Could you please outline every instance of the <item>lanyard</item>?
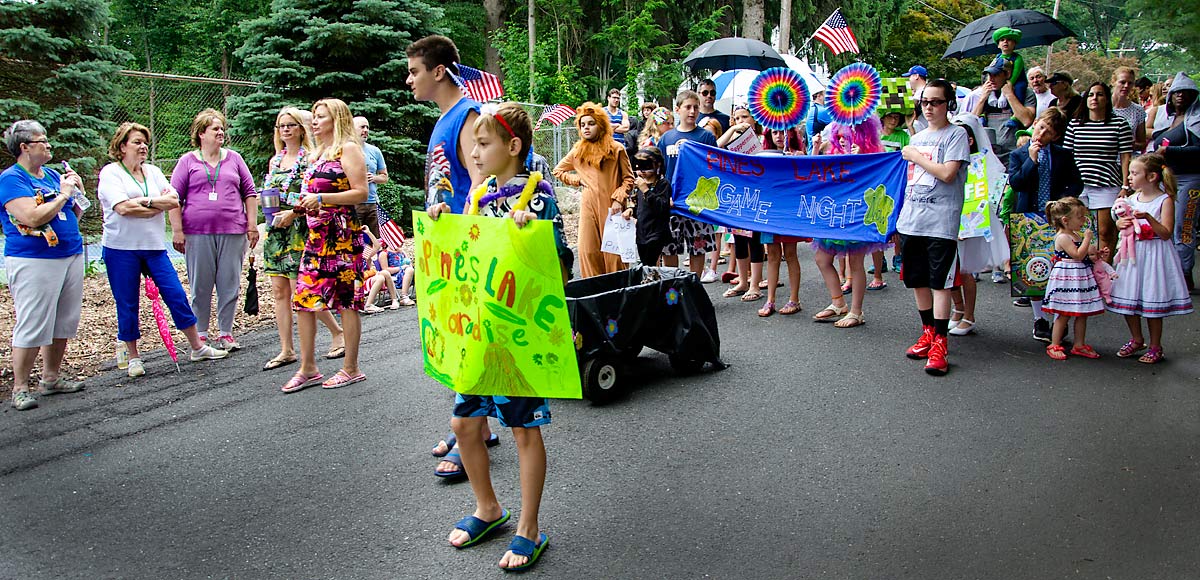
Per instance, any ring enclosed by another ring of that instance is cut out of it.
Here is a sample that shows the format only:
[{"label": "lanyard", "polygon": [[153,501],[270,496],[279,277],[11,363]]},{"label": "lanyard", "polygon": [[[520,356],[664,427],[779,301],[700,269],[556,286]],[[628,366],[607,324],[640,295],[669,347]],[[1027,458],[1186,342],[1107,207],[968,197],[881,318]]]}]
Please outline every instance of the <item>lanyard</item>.
[{"label": "lanyard", "polygon": [[37,180],[44,179],[45,173],[43,169],[43,177],[40,178],[32,174],[29,170],[19,163],[14,164],[19,167],[26,175],[30,177],[31,180]]},{"label": "lanyard", "polygon": [[219,152],[219,158],[214,174],[209,168],[209,164],[203,157],[203,153],[200,155],[206,175],[206,179],[212,190],[214,193],[216,190],[216,186],[219,176],[221,165],[223,161],[220,155],[220,149]]},{"label": "lanyard", "polygon": [[137,179],[133,176],[130,170],[125,166],[123,162],[118,161],[118,163],[125,171],[139,188],[139,190],[143,192],[143,197],[149,197],[148,190],[148,178],[143,170],[143,183],[138,183]]}]

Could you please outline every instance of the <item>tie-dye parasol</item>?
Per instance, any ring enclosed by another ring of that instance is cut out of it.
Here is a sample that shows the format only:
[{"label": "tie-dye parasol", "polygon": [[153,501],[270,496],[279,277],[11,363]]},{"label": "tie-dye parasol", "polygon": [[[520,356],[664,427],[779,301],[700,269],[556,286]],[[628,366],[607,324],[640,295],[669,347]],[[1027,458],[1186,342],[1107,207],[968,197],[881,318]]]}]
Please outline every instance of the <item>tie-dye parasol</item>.
[{"label": "tie-dye parasol", "polygon": [[811,101],[810,95],[803,79],[798,72],[789,68],[775,67],[764,71],[752,80],[747,96],[750,111],[755,120],[765,127],[774,131],[782,131],[800,124],[804,119]]},{"label": "tie-dye parasol", "polygon": [[880,102],[882,91],[882,85],[880,75],[874,67],[865,63],[853,63],[839,70],[830,81],[826,93],[826,99],[831,116],[839,123],[847,125],[856,125],[872,115]]},{"label": "tie-dye parasol", "polygon": [[145,290],[147,298],[151,301],[152,310],[157,328],[169,355],[179,371],[178,358],[178,354],[176,348],[166,317],[160,298],[160,294],[159,290],[151,278],[145,277]]}]

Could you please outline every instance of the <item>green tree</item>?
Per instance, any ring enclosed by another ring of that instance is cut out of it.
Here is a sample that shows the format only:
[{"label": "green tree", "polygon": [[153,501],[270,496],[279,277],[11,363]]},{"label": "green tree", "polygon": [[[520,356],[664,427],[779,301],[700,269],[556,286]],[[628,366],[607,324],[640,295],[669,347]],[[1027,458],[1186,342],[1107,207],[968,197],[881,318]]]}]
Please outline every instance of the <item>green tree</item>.
[{"label": "green tree", "polygon": [[75,169],[82,175],[93,175],[113,127],[107,119],[119,92],[112,79],[128,55],[105,43],[103,33],[111,16],[104,0],[45,0],[37,2],[0,2],[0,54],[5,54],[0,72],[0,118],[5,125],[21,118],[35,119],[46,126],[58,157],[70,159]]},{"label": "green tree", "polygon": [[274,0],[269,15],[243,23],[244,43],[235,53],[263,86],[256,94],[230,100],[234,128],[248,134],[260,136],[246,153],[262,166],[271,150],[272,127],[279,107],[289,104],[307,108],[320,98],[333,97],[346,101],[354,113],[372,120],[372,142],[383,151],[395,185],[381,190],[381,203],[402,223],[408,206],[421,198],[425,151],[423,142],[436,118],[436,110],[427,104],[415,102],[405,82],[407,71],[406,47],[413,41],[434,32],[443,11],[424,0]]}]

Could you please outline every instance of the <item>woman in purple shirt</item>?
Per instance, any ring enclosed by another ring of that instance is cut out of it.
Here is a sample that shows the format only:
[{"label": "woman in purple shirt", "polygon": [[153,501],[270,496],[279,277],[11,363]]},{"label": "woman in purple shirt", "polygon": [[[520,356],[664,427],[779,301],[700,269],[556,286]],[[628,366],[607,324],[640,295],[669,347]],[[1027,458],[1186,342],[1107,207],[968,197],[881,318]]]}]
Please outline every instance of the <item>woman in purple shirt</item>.
[{"label": "woman in purple shirt", "polygon": [[191,127],[191,141],[198,149],[181,157],[172,174],[171,185],[178,192],[181,208],[169,211],[174,249],[184,253],[192,299],[191,306],[198,320],[197,326],[201,339],[207,339],[214,285],[218,298],[218,315],[219,335],[213,347],[228,351],[241,348],[231,335],[237,306],[243,260],[247,243],[251,249],[258,243],[257,216],[258,202],[252,174],[239,154],[223,147],[227,122],[221,113],[213,109],[205,109],[196,116]]}]

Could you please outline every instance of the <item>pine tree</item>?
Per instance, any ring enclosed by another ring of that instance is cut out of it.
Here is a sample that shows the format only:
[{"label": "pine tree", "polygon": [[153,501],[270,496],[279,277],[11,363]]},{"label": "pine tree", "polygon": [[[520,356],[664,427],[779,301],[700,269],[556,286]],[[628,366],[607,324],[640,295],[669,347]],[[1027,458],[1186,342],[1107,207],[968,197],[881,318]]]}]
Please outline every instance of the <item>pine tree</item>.
[{"label": "pine tree", "polygon": [[253,150],[242,152],[258,159],[260,168],[271,150],[271,137],[275,115],[283,104],[307,109],[317,100],[331,96],[346,101],[355,115],[367,116],[372,126],[371,142],[383,151],[392,181],[380,190],[380,201],[400,224],[408,222],[403,212],[411,202],[422,199],[421,189],[425,152],[423,141],[428,135],[438,111],[427,104],[415,102],[405,82],[407,75],[406,47],[412,42],[434,32],[442,10],[423,0],[274,0],[269,16],[243,23],[244,43],[235,53],[263,88],[251,95],[231,100],[234,130],[260,136]]},{"label": "pine tree", "polygon": [[105,0],[40,0],[31,2],[0,2],[0,69],[0,120],[5,126],[18,119],[35,119],[46,127],[58,158],[69,159],[80,175],[93,175],[98,168],[98,160],[113,130],[113,123],[107,120],[116,102],[118,87],[113,80],[129,55],[108,45],[103,34],[111,16]]}]

